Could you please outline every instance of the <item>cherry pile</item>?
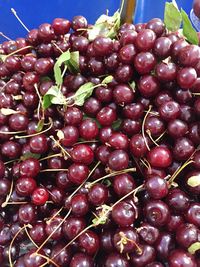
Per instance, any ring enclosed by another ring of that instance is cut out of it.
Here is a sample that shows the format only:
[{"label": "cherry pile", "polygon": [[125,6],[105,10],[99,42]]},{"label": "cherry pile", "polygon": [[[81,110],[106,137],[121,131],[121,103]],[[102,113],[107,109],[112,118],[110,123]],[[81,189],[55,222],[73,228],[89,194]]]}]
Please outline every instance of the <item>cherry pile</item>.
[{"label": "cherry pile", "polygon": [[[63,266],[76,267],[196,267],[200,266],[200,139],[200,50],[199,46],[188,43],[179,32],[168,32],[162,20],[155,18],[146,23],[133,25],[126,23],[120,26],[115,38],[98,36],[91,42],[88,37],[88,31],[92,27],[83,16],[75,16],[71,22],[66,19],[56,18],[51,24],[45,23],[30,31],[26,37],[3,42],[0,47],[2,58],[0,65],[0,257],[0,266],[21,267]],[[60,55],[67,51],[79,51],[79,71],[72,71],[61,64],[63,82],[60,88],[60,95],[68,100],[66,106],[54,103],[44,110],[43,103],[44,97],[55,84],[54,67]],[[89,81],[96,87],[84,100],[83,105],[75,105],[74,96],[78,89]],[[102,82],[107,76],[112,78],[107,84]]]}]

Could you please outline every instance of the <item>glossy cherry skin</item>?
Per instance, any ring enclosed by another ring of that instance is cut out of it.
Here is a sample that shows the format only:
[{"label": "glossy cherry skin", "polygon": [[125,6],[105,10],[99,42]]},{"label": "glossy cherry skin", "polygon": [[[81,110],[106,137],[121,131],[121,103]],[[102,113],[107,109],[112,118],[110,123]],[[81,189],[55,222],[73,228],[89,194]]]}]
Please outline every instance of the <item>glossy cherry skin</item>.
[{"label": "glossy cherry skin", "polygon": [[172,156],[170,150],[168,148],[157,146],[159,147],[155,147],[150,150],[147,156],[149,163],[154,167],[161,168],[165,168],[170,166],[172,162]]},{"label": "glossy cherry skin", "polygon": [[43,205],[45,204],[49,197],[49,193],[48,192],[45,188],[39,187],[35,189],[32,194],[32,203],[36,205]]},{"label": "glossy cherry skin", "polygon": [[72,151],[71,152],[71,156],[72,160],[76,163],[80,163],[88,165],[92,163],[94,159],[94,153],[90,147],[91,146],[89,146],[85,144],[81,144],[74,146]]},{"label": "glossy cherry skin", "polygon": [[21,196],[30,196],[30,193],[31,195],[34,190],[35,190],[37,186],[36,182],[33,178],[27,177],[23,177],[19,178],[16,182],[16,185],[15,186],[17,194],[19,194]]},{"label": "glossy cherry skin", "polygon": [[71,217],[67,219],[66,220],[63,224],[62,230],[67,239],[71,240],[72,239],[77,235],[86,227],[86,223],[84,219],[82,218],[75,217]]},{"label": "glossy cherry skin", "polygon": [[79,185],[87,178],[89,173],[89,169],[86,165],[78,163],[75,163],[71,165],[68,170],[68,177],[71,182],[77,185]]},{"label": "glossy cherry skin", "polygon": [[84,233],[78,238],[79,243],[83,251],[87,253],[89,255],[94,255],[99,249],[99,238],[97,234],[94,232],[89,230]]},{"label": "glossy cherry skin", "polygon": [[139,267],[143,267],[148,265],[146,264],[153,262],[155,260],[156,256],[156,252],[154,248],[152,246],[148,245],[144,245],[142,246],[141,247],[142,252],[141,254],[133,253],[131,255],[131,262],[134,266]]},{"label": "glossy cherry skin", "polygon": [[159,200],[152,200],[148,202],[147,203],[144,209],[144,212],[149,223],[153,225],[154,226],[160,226],[165,225],[168,221],[170,217],[170,213],[169,208],[163,201]]},{"label": "glossy cherry skin", "polygon": [[120,254],[119,254],[115,252],[116,253],[112,253],[108,255],[103,266],[106,267],[113,267],[117,266],[124,267],[130,267],[130,265],[127,259]]},{"label": "glossy cherry skin", "polygon": [[124,200],[113,207],[112,212],[112,217],[113,219],[119,226],[124,227],[130,226],[135,220],[136,216],[135,212],[133,208],[130,204],[125,202]]},{"label": "glossy cherry skin", "polygon": [[128,167],[129,159],[128,155],[125,151],[121,150],[116,150],[111,153],[110,154],[108,161],[108,165],[110,169],[117,171],[119,170],[126,169]]},{"label": "glossy cherry skin", "polygon": [[24,161],[20,164],[20,175],[22,176],[35,177],[39,174],[40,170],[40,164],[38,160],[33,158],[30,158]]},{"label": "glossy cherry skin", "polygon": [[139,227],[138,232],[140,236],[147,244],[152,245],[155,243],[159,236],[159,232],[158,228],[155,227],[147,223],[141,223],[143,224]]},{"label": "glossy cherry skin", "polygon": [[72,258],[71,263],[70,261],[69,267],[94,267],[94,263],[92,257],[91,257],[86,254],[82,253],[76,253]]},{"label": "glossy cherry skin", "polygon": [[169,267],[177,267],[181,266],[188,267],[197,267],[197,265],[193,256],[189,253],[184,250],[180,249],[176,249],[172,251],[171,252],[169,256]]}]

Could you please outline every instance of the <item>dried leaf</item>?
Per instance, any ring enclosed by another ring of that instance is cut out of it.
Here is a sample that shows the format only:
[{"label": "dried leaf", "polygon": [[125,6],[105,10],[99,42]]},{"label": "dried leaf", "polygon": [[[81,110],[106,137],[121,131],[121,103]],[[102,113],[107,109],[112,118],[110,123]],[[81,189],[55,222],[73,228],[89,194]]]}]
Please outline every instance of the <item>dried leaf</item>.
[{"label": "dried leaf", "polygon": [[38,159],[42,156],[39,154],[34,153],[28,152],[26,153],[20,157],[20,160],[23,161],[27,159],[32,158]]},{"label": "dried leaf", "polygon": [[16,111],[12,109],[8,108],[1,108],[1,110],[0,110],[3,115],[8,116],[13,114],[17,114],[21,112],[20,111]]},{"label": "dried leaf", "polygon": [[195,187],[200,186],[200,175],[195,175],[197,176],[192,176],[188,179],[187,184],[192,187]]},{"label": "dried leaf", "polygon": [[189,246],[188,251],[190,254],[195,254],[199,249],[200,251],[200,242],[197,242],[193,243],[193,244]]},{"label": "dried leaf", "polygon": [[64,132],[62,130],[58,130],[57,132],[57,136],[59,140],[60,140],[64,139]]}]

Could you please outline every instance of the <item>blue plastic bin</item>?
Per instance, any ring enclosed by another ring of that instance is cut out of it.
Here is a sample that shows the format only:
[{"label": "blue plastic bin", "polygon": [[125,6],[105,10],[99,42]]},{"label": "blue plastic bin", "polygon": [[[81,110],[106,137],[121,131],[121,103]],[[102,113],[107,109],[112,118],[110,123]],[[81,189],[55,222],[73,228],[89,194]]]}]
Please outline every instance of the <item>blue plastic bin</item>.
[{"label": "blue plastic bin", "polygon": [[[51,23],[52,20],[56,17],[64,17],[71,19],[74,15],[78,15],[83,14],[91,24],[102,14],[108,9],[111,15],[119,8],[121,0],[95,0],[91,1],[85,0],[79,0],[75,1],[71,0],[44,0],[40,1],[36,0],[14,0],[16,1],[8,0],[0,0],[0,31],[4,33],[11,38],[21,37],[26,35],[26,31],[19,23],[11,12],[11,8],[14,8],[19,16],[27,27],[30,29],[38,27],[42,23],[47,22]],[[164,6],[166,1],[162,0],[137,0],[137,1],[134,19],[135,23],[148,21],[150,19],[154,17],[158,17],[163,18]],[[179,7],[183,7],[188,14],[189,14],[192,7],[192,0],[177,0]],[[6,40],[0,36],[0,43]]]},{"label": "blue plastic bin", "polygon": [[[82,15],[87,18],[89,23],[93,23],[100,15],[106,12],[106,9],[108,9],[110,14],[112,14],[119,8],[120,4],[120,0],[94,0],[90,1],[86,0],[41,0],[43,1],[35,0],[0,0],[0,32],[4,33],[11,38],[22,37],[26,35],[26,31],[19,23],[11,12],[11,8],[14,8],[17,12],[18,15],[27,27],[30,29],[38,27],[42,23],[47,22],[51,23],[55,17],[64,17],[70,19],[76,15]],[[0,36],[0,43],[6,40]]]},{"label": "blue plastic bin", "polygon": [[[136,6],[135,14],[134,18],[134,22],[137,23],[142,22],[146,22],[152,18],[158,17],[159,18],[163,19],[164,17],[164,12],[165,2],[166,2],[168,1],[161,0],[138,0]],[[177,3],[180,9],[182,7],[187,13],[188,14],[189,14],[192,7],[193,0],[176,0]],[[168,0],[169,3],[171,0]]]}]

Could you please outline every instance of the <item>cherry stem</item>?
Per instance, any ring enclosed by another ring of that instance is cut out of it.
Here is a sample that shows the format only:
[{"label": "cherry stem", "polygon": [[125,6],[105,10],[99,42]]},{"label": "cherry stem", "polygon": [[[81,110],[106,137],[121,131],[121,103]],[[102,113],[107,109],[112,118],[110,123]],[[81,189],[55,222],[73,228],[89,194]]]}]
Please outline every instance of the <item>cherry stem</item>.
[{"label": "cherry stem", "polygon": [[111,173],[99,178],[93,182],[92,182],[87,186],[91,187],[95,184],[104,179],[115,176],[116,175],[118,175],[130,172],[135,172],[136,170],[136,168],[130,168],[128,169],[123,170],[119,171],[116,171]]},{"label": "cherry stem", "polygon": [[28,224],[26,225],[25,225],[18,230],[17,232],[14,236],[9,245],[8,255],[9,261],[9,263],[10,267],[14,267],[13,266],[12,260],[11,253],[12,246],[14,242],[18,235],[23,229],[29,227],[27,228],[31,228],[33,227],[29,224]]},{"label": "cherry stem", "polygon": [[125,244],[127,244],[127,240],[128,241],[133,244],[134,244],[138,252],[138,254],[142,255],[140,254],[142,254],[142,249],[140,247],[134,240],[130,239],[127,237],[126,236],[123,232],[120,232],[119,234],[121,238],[121,240],[116,244],[120,245],[120,253],[123,253],[124,245]]},{"label": "cherry stem", "polygon": [[2,32],[0,32],[0,36],[1,36],[8,40],[8,41],[12,41],[12,39],[7,36]]},{"label": "cherry stem", "polygon": [[56,154],[53,154],[43,158],[39,159],[39,161],[43,161],[51,158],[57,157],[61,157],[64,156],[60,153]]},{"label": "cherry stem", "polygon": [[163,137],[166,132],[166,130],[154,141],[157,142]]},{"label": "cherry stem", "polygon": [[[34,87],[36,91],[37,95],[39,99],[39,101],[37,109],[37,114],[39,121],[40,119],[40,110],[42,106],[42,98],[38,89],[38,88],[37,84],[34,84]],[[44,119],[44,110],[42,110],[42,119]]]},{"label": "cherry stem", "polygon": [[37,255],[45,259],[46,259],[46,263],[43,264],[39,267],[42,267],[49,263],[49,262],[56,266],[57,267],[61,267],[50,258],[46,256],[39,253],[36,253],[36,255]]},{"label": "cherry stem", "polygon": [[13,180],[12,180],[9,193],[6,197],[5,203],[4,201],[1,206],[2,208],[6,207],[10,198],[12,194],[14,184]]},{"label": "cherry stem", "polygon": [[49,122],[50,126],[46,129],[40,132],[35,133],[33,134],[21,136],[15,136],[15,139],[28,138],[39,135],[43,133],[48,132],[53,126],[53,122],[51,118],[49,116]]},{"label": "cherry stem", "polygon": [[62,169],[44,169],[40,171],[40,173],[47,172],[51,172],[64,171],[68,171],[68,169],[64,169],[60,168]]},{"label": "cherry stem", "polygon": [[71,212],[71,208],[66,215],[62,220],[51,233],[41,245],[37,248],[36,253],[38,253],[41,248],[42,250],[42,248],[48,241],[59,228],[60,226],[61,228],[61,226],[70,214]]},{"label": "cherry stem", "polygon": [[[27,229],[27,227],[24,228],[24,229],[29,239],[33,244],[34,246],[38,248],[38,246],[31,237]],[[31,226],[31,228],[32,228],[32,227]]]},{"label": "cherry stem", "polygon": [[56,146],[58,146],[61,150],[62,154],[63,152],[64,157],[67,156],[69,158],[71,158],[71,155],[60,145],[59,141],[58,141],[52,136],[49,137],[54,141]]},{"label": "cherry stem", "polygon": [[11,11],[17,19],[27,32],[31,32],[30,31],[25,25],[22,21],[17,14],[17,13],[14,8],[11,8]]},{"label": "cherry stem", "polygon": [[145,115],[142,123],[142,133],[144,140],[146,146],[149,151],[150,151],[150,148],[149,148],[147,140],[145,134],[145,128],[144,130],[145,126],[145,122],[148,115],[152,108],[152,106],[150,105],[148,110]]},{"label": "cherry stem", "polygon": [[15,54],[29,48],[34,48],[31,46],[27,46],[23,47],[10,53],[11,54],[6,55],[6,58]]},{"label": "cherry stem", "polygon": [[159,146],[159,145],[153,138],[151,134],[151,132],[148,128],[148,130],[146,130],[146,132],[148,135],[151,141],[157,146]]},{"label": "cherry stem", "polygon": [[77,193],[75,192],[78,192],[87,181],[91,176],[92,174],[98,166],[99,166],[100,162],[97,162],[97,163],[94,167],[90,172],[88,176],[84,182],[82,182],[82,183],[77,189],[76,187],[75,191],[67,198],[70,199]]},{"label": "cherry stem", "polygon": [[61,207],[50,219],[46,221],[46,224],[50,224],[51,221],[63,210],[63,207]]}]

